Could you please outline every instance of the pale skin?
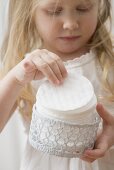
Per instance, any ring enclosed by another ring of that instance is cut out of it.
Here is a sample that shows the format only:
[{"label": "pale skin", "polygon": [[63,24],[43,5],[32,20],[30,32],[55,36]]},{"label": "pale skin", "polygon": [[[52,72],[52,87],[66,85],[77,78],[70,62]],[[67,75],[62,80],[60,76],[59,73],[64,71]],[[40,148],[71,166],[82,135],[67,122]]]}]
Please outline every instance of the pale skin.
[{"label": "pale skin", "polygon": [[[41,3],[37,9],[35,15],[34,19],[35,21],[36,27],[39,33],[43,40],[43,49],[37,49],[29,54],[17,65],[5,76],[3,80],[1,80],[0,87],[1,91],[0,92],[0,129],[2,130],[12,113],[15,107],[16,100],[24,86],[33,80],[37,80],[41,79],[45,77],[52,83],[56,85],[59,85],[64,82],[64,80],[67,76],[67,71],[63,63],[63,60],[67,60],[79,57],[89,51],[86,47],[87,42],[89,41],[95,30],[97,25],[98,9],[98,4],[99,6],[98,0],[91,0],[90,2],[75,0],[62,0],[56,4],[54,0],[47,0],[46,3]],[[96,147],[93,151],[92,156],[88,150],[85,154],[89,153],[91,155],[87,155],[83,158],[87,161],[91,161],[91,162],[100,157],[105,153],[108,148],[109,147],[105,147],[105,150],[102,149],[101,140],[98,140]],[[99,113],[105,113],[105,111],[98,107],[97,109]],[[43,27],[45,23],[46,27]]]},{"label": "pale skin", "polygon": [[110,147],[114,145],[114,116],[109,113],[101,104],[98,104],[96,108],[99,114],[103,120],[103,129],[101,133],[100,131],[100,135],[99,133],[95,144],[95,148],[92,150],[86,150],[83,156],[82,157],[83,160],[90,162],[92,162],[99,158],[103,157],[106,153]]}]

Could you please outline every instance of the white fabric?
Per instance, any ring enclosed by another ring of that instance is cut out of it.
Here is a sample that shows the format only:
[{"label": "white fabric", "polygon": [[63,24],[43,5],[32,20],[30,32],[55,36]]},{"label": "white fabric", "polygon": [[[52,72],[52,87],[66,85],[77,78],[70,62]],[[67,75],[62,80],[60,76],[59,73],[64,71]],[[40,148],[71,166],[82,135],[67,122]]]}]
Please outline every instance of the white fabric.
[{"label": "white fabric", "polygon": [[[98,160],[91,164],[83,161],[77,158],[73,158],[71,159],[58,157],[43,153],[32,148],[28,142],[26,146],[25,154],[23,158],[21,169],[22,170],[113,170],[114,168],[114,149],[110,150],[104,158]],[[77,73],[78,70],[78,73],[85,76],[90,80],[93,85],[96,95],[98,98],[99,101],[99,97],[107,95],[100,90],[102,89],[101,87],[100,76],[101,72],[100,67],[98,64],[97,58],[92,56],[92,53],[90,53],[83,56],[82,56],[78,59],[70,61],[67,61],[67,66],[69,66],[69,68]],[[110,107],[113,112],[113,109],[109,106],[108,102],[107,104],[109,109]],[[88,62],[87,60],[88,57]]]},{"label": "white fabric", "polygon": [[15,113],[11,118],[7,124],[4,128],[0,135],[0,170],[18,170],[20,169],[21,157],[22,157],[25,146],[25,145],[27,138],[26,134],[25,133],[25,129],[22,123],[22,120],[20,114],[17,112],[15,112]]}]

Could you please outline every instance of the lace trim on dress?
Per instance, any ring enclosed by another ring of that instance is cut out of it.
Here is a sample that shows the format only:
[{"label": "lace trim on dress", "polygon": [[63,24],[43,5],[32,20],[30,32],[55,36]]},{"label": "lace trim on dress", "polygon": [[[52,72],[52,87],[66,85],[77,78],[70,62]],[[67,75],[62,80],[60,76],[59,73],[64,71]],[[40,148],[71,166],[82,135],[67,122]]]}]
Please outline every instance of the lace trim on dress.
[{"label": "lace trim on dress", "polygon": [[67,68],[71,68],[70,67],[72,68],[75,67],[79,67],[83,65],[87,64],[92,61],[95,57],[95,55],[96,57],[95,52],[91,51],[77,58],[72,59],[74,60],[69,60],[65,62],[64,63]]}]

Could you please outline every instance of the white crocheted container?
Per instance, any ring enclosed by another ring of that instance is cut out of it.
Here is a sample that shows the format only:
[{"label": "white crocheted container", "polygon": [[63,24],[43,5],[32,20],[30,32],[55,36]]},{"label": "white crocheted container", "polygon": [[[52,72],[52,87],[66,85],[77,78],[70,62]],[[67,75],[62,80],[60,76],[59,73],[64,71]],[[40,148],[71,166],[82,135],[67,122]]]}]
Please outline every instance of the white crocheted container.
[{"label": "white crocheted container", "polygon": [[30,127],[29,140],[31,145],[35,148],[44,152],[55,155],[63,157],[80,157],[87,148],[93,148],[100,119],[96,111],[96,104],[97,102],[93,87],[90,81],[86,77],[82,76],[78,76],[70,72],[68,77],[62,85],[58,86],[51,85],[48,81],[45,81],[40,87],[37,93],[36,98],[36,103],[34,104],[31,124]]}]

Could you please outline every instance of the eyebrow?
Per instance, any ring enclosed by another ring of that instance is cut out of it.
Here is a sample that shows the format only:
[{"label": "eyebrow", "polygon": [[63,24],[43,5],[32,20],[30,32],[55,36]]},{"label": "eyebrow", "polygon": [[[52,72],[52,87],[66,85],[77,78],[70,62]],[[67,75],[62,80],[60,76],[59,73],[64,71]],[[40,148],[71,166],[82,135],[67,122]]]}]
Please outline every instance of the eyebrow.
[{"label": "eyebrow", "polygon": [[89,4],[95,4],[96,2],[96,0],[80,0],[80,3]]},{"label": "eyebrow", "polygon": [[48,4],[52,6],[59,4],[60,4],[60,0],[57,0],[57,2],[54,1],[50,2],[46,2],[41,0],[40,4],[41,6],[44,5],[48,5]]},{"label": "eyebrow", "polygon": [[[50,2],[46,2],[41,0],[40,4],[41,6],[45,5],[54,6],[61,5],[62,3],[62,1],[60,0],[56,0],[56,2],[54,1]],[[83,2],[86,6],[87,3],[87,5],[91,4],[95,4],[96,2],[96,0],[81,0],[78,2],[80,3],[76,5],[81,5]]]}]

